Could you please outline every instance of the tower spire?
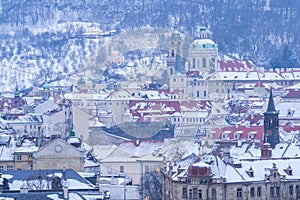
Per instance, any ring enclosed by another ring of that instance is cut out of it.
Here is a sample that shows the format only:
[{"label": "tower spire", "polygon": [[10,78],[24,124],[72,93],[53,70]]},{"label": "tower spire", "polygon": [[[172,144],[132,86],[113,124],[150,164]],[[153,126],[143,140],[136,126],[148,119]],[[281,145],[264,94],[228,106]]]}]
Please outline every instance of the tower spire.
[{"label": "tower spire", "polygon": [[273,149],[275,148],[276,144],[278,144],[280,142],[279,131],[279,119],[278,114],[279,116],[279,111],[276,111],[272,91],[272,87],[271,87],[269,100],[267,110],[264,114],[264,135],[265,137],[264,142],[266,142],[270,144]]},{"label": "tower spire", "polygon": [[201,24],[200,29],[200,39],[204,39],[208,38],[208,33],[207,29],[205,25],[204,16],[202,16]]},{"label": "tower spire", "polygon": [[276,112],[274,100],[272,92],[272,85],[271,87],[270,94],[268,104],[267,111],[265,112],[270,113],[275,113]]},{"label": "tower spire", "polygon": [[200,17],[202,18],[202,23],[201,24],[204,28],[205,24],[204,21],[205,23],[204,18],[204,16]]}]

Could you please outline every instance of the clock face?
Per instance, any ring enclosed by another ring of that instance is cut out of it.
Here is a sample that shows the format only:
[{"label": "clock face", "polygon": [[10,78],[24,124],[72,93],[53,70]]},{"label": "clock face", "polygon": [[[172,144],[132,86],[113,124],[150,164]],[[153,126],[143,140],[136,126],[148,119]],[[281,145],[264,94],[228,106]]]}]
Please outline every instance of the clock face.
[{"label": "clock face", "polygon": [[60,145],[56,145],[55,147],[55,151],[59,153],[60,152],[62,151],[62,146]]}]

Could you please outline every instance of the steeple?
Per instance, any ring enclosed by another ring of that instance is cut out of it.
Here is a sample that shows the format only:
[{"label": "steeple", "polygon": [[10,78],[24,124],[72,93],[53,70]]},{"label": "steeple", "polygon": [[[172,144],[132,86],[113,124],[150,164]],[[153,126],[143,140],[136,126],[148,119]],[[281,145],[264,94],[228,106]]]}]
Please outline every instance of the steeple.
[{"label": "steeple", "polygon": [[278,144],[280,142],[279,135],[279,119],[278,114],[279,116],[279,111],[276,110],[275,107],[272,91],[272,88],[271,88],[269,100],[267,110],[264,114],[264,143],[269,143],[273,149],[275,148],[276,144]]},{"label": "steeple", "polygon": [[177,47],[176,61],[175,64],[175,71],[181,74],[182,72],[182,67],[181,63],[180,50],[178,45]]},{"label": "steeple", "polygon": [[17,85],[16,86],[14,94],[14,98],[16,99],[20,97],[20,93]]},{"label": "steeple", "polygon": [[181,35],[179,31],[178,30],[178,21],[176,20],[174,24],[173,29],[171,33],[171,38],[169,50],[168,65],[168,77],[177,73],[177,72],[181,74],[183,73],[183,59],[182,61],[183,53],[183,40]]},{"label": "steeple", "polygon": [[15,106],[18,106],[19,102],[20,94],[20,90],[19,92],[18,86],[16,86],[14,94],[14,102]]},{"label": "steeple", "polygon": [[204,18],[204,16],[202,16],[202,20],[200,28],[200,36],[199,34],[200,39],[207,39],[208,37],[208,33],[207,29],[205,25]]},{"label": "steeple", "polygon": [[173,27],[172,35],[171,36],[173,41],[177,41],[180,40],[180,34],[178,30],[178,24],[177,20],[176,20]]},{"label": "steeple", "polygon": [[270,93],[268,105],[267,110],[266,112],[269,113],[276,113],[275,105],[273,96],[272,92],[272,88],[271,87]]}]

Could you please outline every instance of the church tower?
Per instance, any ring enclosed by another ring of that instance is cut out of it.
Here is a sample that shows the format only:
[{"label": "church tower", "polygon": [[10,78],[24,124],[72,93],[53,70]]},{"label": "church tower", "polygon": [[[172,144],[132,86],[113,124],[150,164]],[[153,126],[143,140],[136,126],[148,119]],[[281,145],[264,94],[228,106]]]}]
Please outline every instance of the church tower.
[{"label": "church tower", "polygon": [[20,96],[20,92],[18,88],[18,86],[16,86],[14,94],[14,106],[19,106]]},{"label": "church tower", "polygon": [[183,42],[182,37],[179,31],[178,32],[178,27],[177,22],[175,22],[171,36],[171,40],[169,49],[168,64],[168,75],[169,77],[174,74],[179,73],[184,73],[183,64],[183,58],[182,60],[183,54]]},{"label": "church tower", "polygon": [[206,73],[204,74],[212,73],[219,70],[218,67],[218,47],[216,43],[209,38],[209,31],[205,25],[204,21],[204,17],[202,17],[202,21],[199,32],[199,36],[193,41],[189,48],[189,54],[188,59],[190,64],[189,71],[197,71],[201,74]]},{"label": "church tower", "polygon": [[276,144],[280,143],[279,138],[279,118],[278,120],[279,111],[276,110],[272,92],[272,88],[271,88],[269,100],[267,110],[264,114],[264,143],[269,143],[273,149],[275,148]]}]

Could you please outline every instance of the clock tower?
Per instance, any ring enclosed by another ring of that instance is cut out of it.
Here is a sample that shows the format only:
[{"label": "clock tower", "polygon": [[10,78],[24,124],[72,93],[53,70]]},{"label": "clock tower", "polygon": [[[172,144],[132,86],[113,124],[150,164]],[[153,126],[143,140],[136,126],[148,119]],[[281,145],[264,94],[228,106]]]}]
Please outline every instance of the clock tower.
[{"label": "clock tower", "polygon": [[264,114],[264,143],[269,143],[272,148],[274,149],[277,143],[278,144],[280,142],[279,139],[279,118],[278,120],[279,111],[276,110],[275,107],[272,91],[272,88],[271,88],[269,100],[267,110]]}]

